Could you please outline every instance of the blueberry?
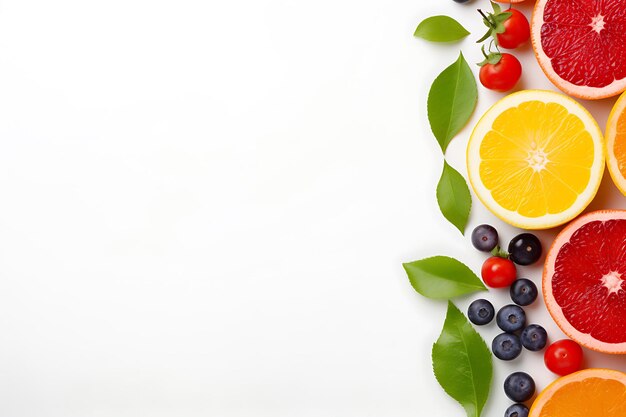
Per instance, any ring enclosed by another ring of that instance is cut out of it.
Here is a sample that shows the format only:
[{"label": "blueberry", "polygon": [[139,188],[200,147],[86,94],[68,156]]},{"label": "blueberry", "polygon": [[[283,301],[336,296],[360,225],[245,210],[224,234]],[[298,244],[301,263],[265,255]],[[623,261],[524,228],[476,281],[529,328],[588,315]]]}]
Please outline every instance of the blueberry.
[{"label": "blueberry", "polygon": [[491,252],[498,244],[498,233],[494,227],[486,224],[484,224],[476,227],[473,231],[471,236],[471,240],[474,247],[480,251],[487,252]]},{"label": "blueberry", "polygon": [[520,339],[523,346],[527,349],[531,351],[538,351],[542,349],[546,346],[547,342],[547,332],[541,325],[531,324],[522,331]]},{"label": "blueberry", "polygon": [[538,295],[538,291],[536,286],[533,282],[529,280],[524,278],[520,278],[513,282],[510,288],[510,294],[512,301],[521,306],[526,306],[532,304],[536,299]]},{"label": "blueberry", "polygon": [[471,0],[454,0],[455,2],[460,3],[466,3]]},{"label": "blueberry", "polygon": [[526,323],[526,316],[524,310],[520,307],[516,305],[510,304],[501,308],[498,312],[496,316],[496,323],[503,331],[511,333],[519,330],[523,329]]},{"label": "blueberry", "polygon": [[506,411],[505,412],[505,417],[527,417],[529,413],[529,410],[527,406],[523,404],[519,403],[515,403],[508,407]]},{"label": "blueberry", "polygon": [[510,255],[510,259],[515,263],[519,265],[529,265],[535,263],[540,259],[542,252],[542,246],[540,241],[535,235],[528,233],[522,233],[511,240],[508,247],[508,251]]},{"label": "blueberry", "polygon": [[516,402],[524,402],[532,398],[535,392],[535,383],[531,376],[524,372],[514,372],[507,377],[504,382],[504,392],[510,399]]},{"label": "blueberry", "polygon": [[483,325],[487,324],[492,321],[495,315],[495,311],[492,303],[487,300],[483,299],[478,299],[471,303],[468,309],[468,317],[471,322],[477,325]]},{"label": "blueberry", "polygon": [[517,335],[509,333],[502,333],[495,337],[492,342],[492,350],[495,356],[499,359],[507,361],[514,359],[519,356],[522,350],[522,346],[519,338]]}]

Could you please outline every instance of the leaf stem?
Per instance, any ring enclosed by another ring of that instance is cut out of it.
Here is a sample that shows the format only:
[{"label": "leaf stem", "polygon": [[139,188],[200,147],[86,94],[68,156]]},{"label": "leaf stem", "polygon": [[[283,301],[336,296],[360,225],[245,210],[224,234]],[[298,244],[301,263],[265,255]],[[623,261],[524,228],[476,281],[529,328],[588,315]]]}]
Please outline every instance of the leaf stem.
[{"label": "leaf stem", "polygon": [[492,256],[498,257],[502,258],[507,259],[509,258],[509,254],[508,252],[504,250],[498,245],[491,251]]},{"label": "leaf stem", "polygon": [[486,15],[484,13],[481,9],[477,9],[479,13],[483,18],[490,28],[494,29],[495,27],[495,23]]}]

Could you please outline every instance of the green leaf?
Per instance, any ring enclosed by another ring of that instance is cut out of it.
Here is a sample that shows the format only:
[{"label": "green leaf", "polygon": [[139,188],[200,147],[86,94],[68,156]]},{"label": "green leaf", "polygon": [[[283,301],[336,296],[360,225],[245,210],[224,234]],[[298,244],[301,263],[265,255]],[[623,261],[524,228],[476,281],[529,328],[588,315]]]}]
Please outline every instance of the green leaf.
[{"label": "green leaf", "polygon": [[402,264],[414,289],[420,294],[426,297],[436,299],[447,299],[474,292],[488,290],[482,282],[466,265],[455,259],[445,256],[437,256]]},{"label": "green leaf", "polygon": [[462,175],[452,167],[444,160],[444,168],[437,187],[437,200],[441,211],[445,218],[456,227],[463,234],[468,221],[472,202],[470,192],[466,182]]},{"label": "green leaf", "polygon": [[446,42],[457,41],[462,39],[470,34],[461,24],[451,17],[441,15],[437,16],[428,17],[419,24],[414,33],[414,36],[433,42]]},{"label": "green leaf", "polygon": [[496,15],[494,15],[494,19],[496,23],[502,23],[504,22],[512,16],[512,12],[503,12],[505,13],[500,13]]},{"label": "green leaf", "polygon": [[454,137],[468,122],[475,108],[477,100],[477,88],[474,76],[466,61],[461,53],[456,61],[448,67],[436,78],[431,87],[428,97],[428,117],[432,131],[444,153],[449,143]]},{"label": "green leaf", "polygon": [[487,30],[487,31],[480,39],[475,42],[477,43],[481,43],[488,39],[488,38],[492,36],[492,30],[491,28]]},{"label": "green leaf", "polygon": [[468,417],[479,417],[488,398],[493,372],[492,357],[488,347],[480,336],[457,307],[449,301],[447,314],[440,337],[433,346],[432,353],[433,368],[436,379],[445,391],[449,395],[463,406]]}]

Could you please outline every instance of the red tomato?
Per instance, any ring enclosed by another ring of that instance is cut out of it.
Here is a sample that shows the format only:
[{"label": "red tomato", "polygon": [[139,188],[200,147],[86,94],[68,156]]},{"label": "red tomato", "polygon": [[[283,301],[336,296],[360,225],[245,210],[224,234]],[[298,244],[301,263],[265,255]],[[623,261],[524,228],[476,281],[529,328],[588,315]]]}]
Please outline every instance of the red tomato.
[{"label": "red tomato", "polygon": [[546,349],[544,356],[544,361],[547,368],[556,374],[563,376],[575,372],[581,368],[583,356],[583,350],[577,343],[569,339],[564,339],[553,343]]},{"label": "red tomato", "polygon": [[486,285],[493,288],[509,287],[516,279],[516,268],[513,262],[508,259],[495,256],[487,259],[482,266],[481,273],[482,278]]},{"label": "red tomato", "polygon": [[513,14],[506,20],[502,23],[505,29],[504,33],[497,34],[498,45],[507,49],[513,49],[518,47],[528,41],[530,37],[530,29],[528,20],[523,13],[515,9],[504,10]]},{"label": "red tomato", "polygon": [[522,68],[520,62],[512,55],[507,53],[503,53],[499,62],[495,64],[487,63],[482,66],[479,73],[479,78],[482,84],[488,89],[503,92],[509,91],[516,85],[520,78],[522,73]]}]

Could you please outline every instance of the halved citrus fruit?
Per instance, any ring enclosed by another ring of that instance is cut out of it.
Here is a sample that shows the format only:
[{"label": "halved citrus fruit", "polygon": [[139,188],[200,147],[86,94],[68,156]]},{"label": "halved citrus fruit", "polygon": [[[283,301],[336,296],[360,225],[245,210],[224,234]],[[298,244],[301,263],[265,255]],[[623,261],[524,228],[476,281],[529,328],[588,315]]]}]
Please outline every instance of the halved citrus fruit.
[{"label": "halved citrus fruit", "polygon": [[545,74],[559,89],[572,96],[587,99],[598,99],[616,95],[626,90],[626,32],[624,28],[626,24],[626,0],[587,1],[579,0],[537,0],[531,22],[531,32],[532,44],[538,61]]},{"label": "halved citrus fruit", "polygon": [[603,210],[585,214],[574,221],[561,231],[552,245],[546,258],[543,275],[543,295],[548,311],[561,330],[578,343],[591,349],[607,353],[626,353],[626,265],[626,210]]},{"label": "halved citrus fruit", "polygon": [[610,174],[614,182],[621,192],[626,196],[626,100],[626,94],[623,94],[617,101],[610,114],[607,123],[606,132],[607,164]]},{"label": "halved citrus fruit", "polygon": [[602,133],[592,116],[576,101],[559,93],[535,90],[525,90],[504,97],[486,112],[476,126],[469,140],[467,151],[467,165],[470,182],[477,196],[488,209],[501,219],[513,225],[526,229],[544,229],[563,224],[575,217],[591,202],[600,184],[604,168],[604,154]]},{"label": "halved citrus fruit", "polygon": [[621,417],[626,416],[626,374],[618,371],[607,369],[586,369],[560,378],[554,381],[539,394],[532,406],[529,413],[529,417]]}]

